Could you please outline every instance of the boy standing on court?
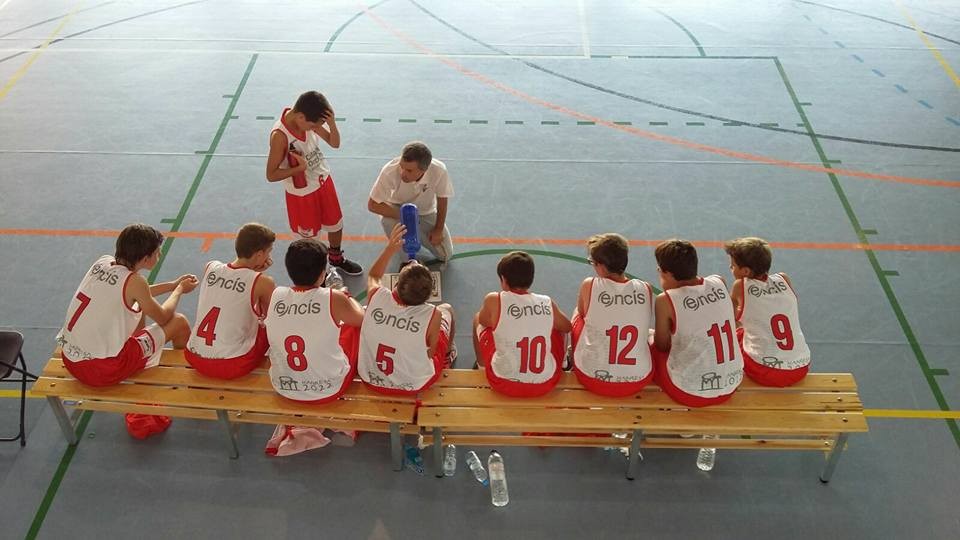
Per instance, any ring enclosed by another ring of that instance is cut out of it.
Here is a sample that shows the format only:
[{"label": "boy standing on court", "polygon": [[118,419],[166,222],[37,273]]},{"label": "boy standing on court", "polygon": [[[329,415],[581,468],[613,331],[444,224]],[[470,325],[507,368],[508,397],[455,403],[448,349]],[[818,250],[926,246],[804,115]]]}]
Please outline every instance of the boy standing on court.
[{"label": "boy standing on court", "polygon": [[247,223],[239,229],[235,242],[236,259],[229,263],[213,260],[206,265],[201,281],[195,325],[183,356],[200,373],[214,378],[231,379],[245,375],[260,364],[268,348],[266,330],[260,323],[266,312],[276,282],[262,272],[272,265],[271,253],[275,239],[275,233],[267,227],[257,223]]},{"label": "boy standing on court", "polygon": [[741,382],[743,375],[743,362],[741,352],[734,339],[735,325],[733,306],[722,277],[715,275],[700,278],[697,274],[698,261],[695,247],[689,241],[673,239],[662,242],[654,249],[663,293],[659,294],[655,304],[654,367],[656,380],[663,390],[678,403],[692,407],[699,407],[721,403],[729,398]]},{"label": "boy standing on court", "polygon": [[328,233],[329,248],[327,253],[330,265],[351,276],[360,275],[364,269],[358,264],[345,258],[341,249],[342,233],[342,213],[330,169],[320,147],[321,140],[332,148],[340,148],[340,136],[333,111],[325,97],[317,91],[307,91],[299,97],[292,109],[285,109],[273,127],[270,136],[270,147],[266,168],[266,179],[270,182],[283,181],[286,193],[286,202],[290,227],[293,232],[307,238],[318,237],[322,229]]},{"label": "boy standing on court", "polygon": [[496,266],[502,291],[487,293],[480,310],[474,318],[474,347],[478,363],[484,366],[491,388],[506,395],[520,397],[534,397],[548,393],[559,382],[565,350],[565,333],[572,331],[570,321],[549,296],[528,292],[534,281],[534,261],[530,255],[521,251],[514,251],[504,256]]}]

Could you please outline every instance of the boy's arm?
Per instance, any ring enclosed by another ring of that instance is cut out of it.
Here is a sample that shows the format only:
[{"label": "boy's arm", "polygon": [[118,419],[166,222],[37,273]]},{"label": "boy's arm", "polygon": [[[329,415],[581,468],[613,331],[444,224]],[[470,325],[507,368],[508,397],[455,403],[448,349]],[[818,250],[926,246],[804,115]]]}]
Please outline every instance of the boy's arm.
[{"label": "boy's arm", "polygon": [[396,252],[400,250],[406,229],[400,222],[394,226],[391,232],[388,241],[380,255],[368,272],[367,289],[371,291],[376,288],[381,286],[381,280],[388,264]]},{"label": "boy's arm", "polygon": [[664,352],[668,352],[671,347],[672,323],[672,307],[666,293],[665,292],[658,295],[655,302],[655,321],[654,344],[659,351]]},{"label": "boy's arm", "polygon": [[581,318],[585,318],[586,316],[590,298],[592,291],[593,278],[589,277],[584,279],[580,286],[576,309],[574,315],[579,314]]},{"label": "boy's arm", "polygon": [[198,278],[191,274],[185,274],[173,281],[150,285],[149,287],[151,296],[158,296],[173,291],[180,282],[191,278],[195,280]]},{"label": "boy's arm", "polygon": [[276,286],[275,282],[272,277],[265,274],[261,274],[255,285],[254,295],[256,298],[256,305],[261,319],[266,317],[273,291],[275,290]]},{"label": "boy's arm", "polygon": [[431,318],[428,328],[426,337],[428,348],[428,355],[431,359],[434,357],[441,330],[441,315],[438,308],[435,308],[434,314]]},{"label": "boy's arm", "polygon": [[739,320],[743,307],[743,296],[744,292],[742,279],[737,279],[734,283],[730,293],[734,309],[735,318],[738,326],[741,324]]},{"label": "boy's arm", "polygon": [[324,123],[329,127],[326,127],[322,124],[312,130],[319,135],[330,146],[335,149],[340,147],[340,134],[336,124],[334,112],[332,110],[328,110],[324,117]]},{"label": "boy's arm", "polygon": [[553,312],[553,329],[566,334],[572,330],[572,325],[568,317],[564,314],[553,300],[551,300]]},{"label": "boy's arm", "polygon": [[143,313],[152,320],[161,325],[168,323],[176,313],[176,308],[182,293],[190,293],[199,283],[196,278],[184,280],[177,284],[170,295],[162,304],[158,303],[151,293],[150,288],[145,278],[137,272],[130,276],[124,300],[129,308],[134,302],[138,303]]},{"label": "boy's arm", "polygon": [[341,321],[348,326],[360,328],[364,315],[364,311],[356,301],[339,290],[331,290],[333,318],[336,320]]},{"label": "boy's arm", "polygon": [[478,314],[478,321],[481,326],[488,328],[493,328],[498,324],[500,296],[498,292],[491,292],[486,295],[482,303],[481,308]]},{"label": "boy's arm", "polygon": [[268,156],[266,167],[266,178],[268,182],[273,182],[280,181],[300,173],[306,170],[306,160],[299,154],[295,152],[289,152],[298,157],[297,164],[294,168],[281,168],[280,166],[288,153],[286,137],[279,130],[274,130],[271,134],[270,139],[270,150]]}]

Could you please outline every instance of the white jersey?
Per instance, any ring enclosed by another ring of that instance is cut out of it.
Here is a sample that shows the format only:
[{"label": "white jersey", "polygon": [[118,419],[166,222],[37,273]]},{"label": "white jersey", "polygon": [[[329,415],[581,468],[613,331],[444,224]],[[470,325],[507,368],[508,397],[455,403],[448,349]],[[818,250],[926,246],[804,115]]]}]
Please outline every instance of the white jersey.
[{"label": "white jersey", "polygon": [[743,351],[756,362],[773,369],[794,370],[810,364],[810,352],[799,324],[797,298],[793,290],[780,274],[770,274],[765,282],[747,278],[742,279],[743,295],[743,305],[739,320],[744,330],[743,343]]},{"label": "white jersey", "polygon": [[286,137],[287,145],[285,156],[280,165],[281,170],[295,167],[290,151],[293,150],[301,154],[307,163],[307,167],[303,174],[284,179],[283,183],[287,192],[294,195],[303,196],[317,190],[330,174],[330,170],[320,146],[323,141],[318,134],[313,131],[306,131],[303,139],[295,136],[283,121],[290,108],[284,110],[270,132],[279,131]]},{"label": "white jersey", "polygon": [[743,377],[743,363],[741,351],[737,343],[733,307],[724,283],[719,276],[711,275],[703,279],[700,285],[686,286],[665,291],[672,304],[675,324],[669,355],[667,359],[667,372],[674,385],[687,394],[703,398],[714,398],[732,393],[739,385]]},{"label": "white jersey", "polygon": [[133,306],[126,306],[124,295],[128,281],[134,273],[126,267],[117,263],[113,256],[105,255],[97,260],[86,273],[68,307],[64,324],[56,339],[67,359],[74,362],[95,359],[112,358],[120,352],[129,337],[136,331],[142,316],[139,305],[135,302]]},{"label": "white jersey", "polygon": [[358,368],[360,377],[370,385],[390,390],[413,392],[419,391],[437,376],[437,368],[429,353],[427,330],[437,308],[429,304],[407,306],[398,301],[390,289],[378,287],[369,300],[361,329]]},{"label": "white jersey", "polygon": [[496,326],[493,330],[495,349],[491,362],[491,370],[499,378],[524,384],[537,384],[549,382],[556,373],[558,366],[552,354],[553,311],[551,297],[533,293],[518,294],[511,291],[499,292],[500,307],[499,318]]},{"label": "white jersey", "polygon": [[200,285],[196,318],[187,347],[191,352],[205,359],[229,359],[244,355],[251,351],[255,343],[259,326],[259,315],[254,294],[255,285],[261,273],[246,267],[237,267],[218,261],[211,261],[206,267]]},{"label": "white jersey", "polygon": [[649,331],[654,321],[654,306],[652,289],[646,282],[634,279],[621,283],[609,279],[593,278],[584,324],[574,350],[574,363],[578,370],[589,377],[611,383],[625,383],[638,382],[646,378],[652,371],[652,364],[648,342]]},{"label": "white jersey", "polygon": [[280,395],[297,401],[315,401],[331,397],[339,393],[348,384],[352,369],[348,358],[339,344],[340,327],[332,316],[331,291],[324,287],[299,290],[279,286],[273,291],[265,323],[269,345],[270,366],[269,375],[273,386]]}]

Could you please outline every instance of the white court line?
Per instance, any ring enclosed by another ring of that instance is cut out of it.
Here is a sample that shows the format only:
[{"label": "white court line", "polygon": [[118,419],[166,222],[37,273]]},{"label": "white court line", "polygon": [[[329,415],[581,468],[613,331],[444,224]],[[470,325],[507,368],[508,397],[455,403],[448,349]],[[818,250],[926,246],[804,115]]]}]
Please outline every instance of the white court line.
[{"label": "white court line", "polygon": [[11,0],[5,0],[1,3],[0,4],[0,10],[7,6],[6,5],[10,3]]},{"label": "white court line", "polygon": [[[190,54],[239,54],[248,55],[252,54],[269,55],[295,55],[347,57],[380,57],[434,59],[417,52],[326,52],[322,51],[269,49],[219,49],[175,48],[78,48],[58,47],[54,49],[47,49],[46,54],[55,53],[125,53],[146,54],[150,53],[163,54],[173,53]],[[446,54],[446,57],[466,59],[496,59],[500,60],[523,59],[544,59],[585,60],[583,55],[508,55],[477,53],[466,53],[464,54]],[[0,48],[0,54],[11,54],[35,51],[35,48]]]},{"label": "white court line", "polygon": [[584,0],[578,0],[578,11],[583,53],[583,57],[590,58],[591,54],[590,49],[589,34],[586,19],[586,12],[584,2]]}]

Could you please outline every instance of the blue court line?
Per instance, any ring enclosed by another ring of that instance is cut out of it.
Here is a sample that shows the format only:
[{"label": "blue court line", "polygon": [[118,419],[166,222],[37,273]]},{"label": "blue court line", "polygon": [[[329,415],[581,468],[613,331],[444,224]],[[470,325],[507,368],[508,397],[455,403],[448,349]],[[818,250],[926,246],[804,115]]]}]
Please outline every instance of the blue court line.
[{"label": "blue court line", "polygon": [[842,43],[839,41],[834,41],[834,42],[838,47],[842,48],[846,48],[846,46]]},{"label": "blue court line", "polygon": [[902,86],[903,85],[898,84],[894,84],[895,88],[897,88],[900,92],[904,93],[908,93],[907,89]]},{"label": "blue court line", "polygon": [[884,74],[880,71],[874,68],[872,68],[871,71],[877,75],[881,77],[885,77],[885,74]]},{"label": "blue court line", "polygon": [[934,107],[924,100],[917,100],[917,102],[929,109],[934,109]]},{"label": "blue court line", "polygon": [[957,120],[951,117],[945,117],[945,119],[955,125],[960,126],[960,121]]},{"label": "blue court line", "polygon": [[864,61],[859,55],[854,54],[850,55],[856,60],[861,63],[865,62]]}]

